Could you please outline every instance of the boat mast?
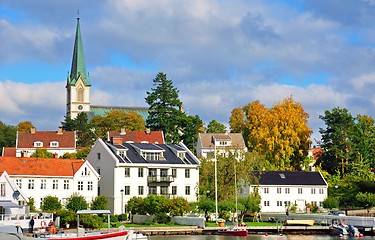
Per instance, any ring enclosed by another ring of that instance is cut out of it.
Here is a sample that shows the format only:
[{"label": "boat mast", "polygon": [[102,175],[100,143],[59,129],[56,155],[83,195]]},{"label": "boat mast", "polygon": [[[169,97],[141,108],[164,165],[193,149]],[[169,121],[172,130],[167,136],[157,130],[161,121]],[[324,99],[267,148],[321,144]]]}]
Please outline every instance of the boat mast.
[{"label": "boat mast", "polygon": [[217,164],[216,147],[216,140],[214,143],[214,153],[215,169],[215,211],[216,223],[218,223],[218,195],[217,178]]},{"label": "boat mast", "polygon": [[238,224],[238,204],[237,189],[236,171],[236,159],[234,159],[234,169],[235,185],[235,203],[236,211],[236,215],[235,219],[237,224]]}]

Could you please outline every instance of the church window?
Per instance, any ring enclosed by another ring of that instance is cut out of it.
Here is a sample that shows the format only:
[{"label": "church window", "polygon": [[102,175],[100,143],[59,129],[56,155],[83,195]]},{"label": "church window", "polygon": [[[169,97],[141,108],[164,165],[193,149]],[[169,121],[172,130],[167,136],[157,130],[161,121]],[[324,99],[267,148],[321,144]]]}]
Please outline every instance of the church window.
[{"label": "church window", "polygon": [[79,88],[78,90],[77,99],[78,102],[83,102],[83,98],[84,92],[83,88]]}]

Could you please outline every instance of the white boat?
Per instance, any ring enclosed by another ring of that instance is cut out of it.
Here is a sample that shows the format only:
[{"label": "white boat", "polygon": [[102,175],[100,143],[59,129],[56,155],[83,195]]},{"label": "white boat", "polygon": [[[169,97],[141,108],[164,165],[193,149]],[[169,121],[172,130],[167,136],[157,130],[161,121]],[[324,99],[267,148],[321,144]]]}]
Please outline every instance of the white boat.
[{"label": "white boat", "polygon": [[148,239],[150,238],[146,235],[144,235],[140,232],[135,231],[134,228],[130,228],[126,237],[126,240],[133,240],[144,239]]}]

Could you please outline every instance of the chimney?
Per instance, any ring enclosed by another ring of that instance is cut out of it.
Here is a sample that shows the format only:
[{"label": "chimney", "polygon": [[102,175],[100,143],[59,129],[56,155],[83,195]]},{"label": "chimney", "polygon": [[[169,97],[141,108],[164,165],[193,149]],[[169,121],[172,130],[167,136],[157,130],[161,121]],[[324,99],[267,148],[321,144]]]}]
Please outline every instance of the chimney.
[{"label": "chimney", "polygon": [[121,135],[126,135],[126,133],[125,128],[121,128],[120,136]]},{"label": "chimney", "polygon": [[121,137],[119,136],[113,136],[112,139],[112,143],[115,145],[122,145],[123,141]]},{"label": "chimney", "polygon": [[30,131],[31,134],[35,134],[36,132],[36,128],[31,128]]},{"label": "chimney", "polygon": [[150,128],[146,128],[146,133],[148,136],[151,132]]},{"label": "chimney", "polygon": [[58,132],[57,133],[58,135],[62,135],[63,133],[62,128],[58,128]]},{"label": "chimney", "polygon": [[54,153],[53,156],[54,158],[58,158],[58,154],[56,153]]}]

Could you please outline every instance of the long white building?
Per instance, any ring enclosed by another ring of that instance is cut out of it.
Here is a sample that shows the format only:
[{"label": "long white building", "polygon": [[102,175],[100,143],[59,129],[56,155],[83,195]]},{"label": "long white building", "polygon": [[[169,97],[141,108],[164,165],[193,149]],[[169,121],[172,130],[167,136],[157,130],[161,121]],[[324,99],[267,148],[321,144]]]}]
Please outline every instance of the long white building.
[{"label": "long white building", "polygon": [[105,195],[108,199],[110,210],[115,214],[125,213],[128,200],[134,196],[145,197],[150,194],[164,195],[168,197],[178,196],[186,198],[189,201],[196,201],[199,184],[199,166],[200,162],[189,150],[183,143],[178,144],[160,144],[138,143],[123,142],[122,137],[113,137],[111,142],[105,142],[99,138],[94,146],[88,156],[87,159],[101,176],[99,183],[99,194]]}]

